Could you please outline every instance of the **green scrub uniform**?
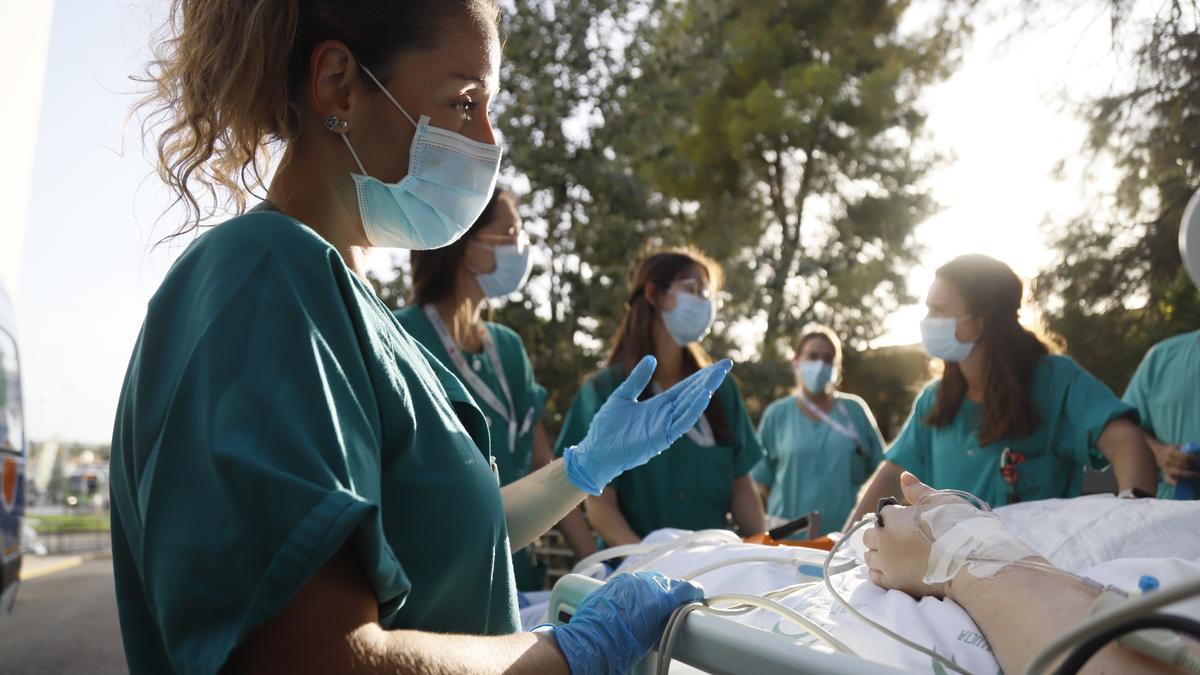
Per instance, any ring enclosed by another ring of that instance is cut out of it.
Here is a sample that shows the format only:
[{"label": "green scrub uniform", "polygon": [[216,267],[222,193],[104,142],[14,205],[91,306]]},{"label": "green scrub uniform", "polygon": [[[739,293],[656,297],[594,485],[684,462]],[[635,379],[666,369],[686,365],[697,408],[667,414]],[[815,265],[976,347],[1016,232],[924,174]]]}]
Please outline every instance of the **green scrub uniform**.
[{"label": "green scrub uniform", "polygon": [[261,206],[200,236],[175,264],[150,302],[120,396],[112,449],[111,474],[113,561],[121,629],[132,673],[216,673],[247,634],[279,613],[317,570],[342,546],[353,546],[378,602],[383,627],[477,634],[506,634],[520,630],[503,504],[489,460],[486,420],[459,381],[402,329],[391,313],[321,237],[294,219]]},{"label": "green scrub uniform", "polygon": [[[686,434],[662,453],[644,465],[625,472],[610,484],[618,491],[618,507],[632,529],[640,538],[657,529],[670,527],[694,530],[725,527],[726,515],[730,511],[733,480],[747,474],[763,455],[763,449],[732,378],[727,378],[714,394],[712,405],[719,406],[724,416],[728,438],[717,438],[717,445],[703,446]],[[567,414],[557,446],[559,456],[568,447],[578,444],[584,437],[595,414],[627,375],[622,367],[610,366],[600,371],[585,382]]]},{"label": "green scrub uniform", "polygon": [[835,392],[835,404],[830,416],[858,438],[845,434],[823,420],[814,421],[803,412],[796,397],[790,396],[777,400],[766,408],[758,431],[767,455],[750,474],[756,482],[770,489],[767,508],[769,515],[792,520],[814,511],[821,513],[821,535],[840,529],[856,503],[857,491],[883,458],[883,443],[873,416],[865,402],[856,396]]},{"label": "green scrub uniform", "polygon": [[[902,467],[937,489],[957,489],[971,492],[992,505],[1051,498],[1073,497],[1079,495],[1084,467],[1103,468],[1107,463],[1094,445],[1108,423],[1119,417],[1137,418],[1136,411],[1121,402],[1106,386],[1066,356],[1049,355],[1041,357],[1034,371],[1031,395],[1039,424],[1032,435],[1023,439],[1003,439],[981,448],[976,435],[983,411],[982,406],[964,398],[956,416],[947,426],[933,427],[924,421],[933,407],[939,383],[929,384],[918,398],[903,430],[884,458]],[[1005,448],[1024,456],[1025,462],[1016,465],[1015,501],[1001,473],[1001,457]]]},{"label": "green scrub uniform", "polygon": [[[506,485],[528,475],[531,469],[534,424],[540,420],[548,391],[535,381],[533,369],[521,339],[513,330],[498,324],[485,322],[485,326],[494,344],[507,380],[508,389],[512,394],[519,424],[515,447],[510,450],[507,435],[508,422],[502,414],[481,400],[476,401],[488,420],[492,452],[497,462],[501,484]],[[457,369],[428,317],[420,306],[412,305],[397,311],[396,316],[403,328],[463,381],[467,391],[472,390]],[[543,590],[545,567],[535,565],[530,551],[527,547],[512,554],[518,590],[524,591]],[[461,352],[471,368],[500,401],[505,401],[505,394],[499,382],[499,377],[486,353],[482,352],[476,354]]]},{"label": "green scrub uniform", "polygon": [[[1138,410],[1143,427],[1164,443],[1173,444],[1200,443],[1200,330],[1167,339],[1151,348],[1137,369],[1124,395],[1124,401]],[[1174,487],[1160,479],[1158,498],[1169,499],[1174,497]]]}]

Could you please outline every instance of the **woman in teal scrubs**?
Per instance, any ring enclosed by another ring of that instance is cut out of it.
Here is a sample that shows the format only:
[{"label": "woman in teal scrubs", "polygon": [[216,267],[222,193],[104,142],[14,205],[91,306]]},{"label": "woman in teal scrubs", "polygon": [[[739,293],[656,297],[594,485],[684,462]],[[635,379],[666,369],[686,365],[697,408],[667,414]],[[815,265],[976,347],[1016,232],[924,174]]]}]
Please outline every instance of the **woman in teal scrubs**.
[{"label": "woman in teal scrubs", "polygon": [[[529,273],[530,251],[513,193],[498,186],[481,215],[463,237],[448,247],[411,253],[413,288],[411,303],[395,313],[402,327],[462,381],[488,419],[490,441],[502,485],[507,485],[550,463],[554,459],[541,416],[548,391],[536,382],[533,369],[519,334],[505,326],[480,319],[487,298],[502,299],[521,289]],[[596,552],[595,543],[581,513],[573,509],[559,525],[576,555],[581,558]],[[521,592],[543,589],[545,566],[535,565],[529,547],[512,554],[517,587]]]},{"label": "woman in teal scrubs", "polygon": [[857,491],[882,459],[882,439],[870,409],[860,397],[838,391],[836,385],[841,369],[841,343],[835,333],[823,326],[815,326],[806,330],[799,340],[793,364],[797,380],[796,393],[773,402],[764,412],[758,431],[767,454],[751,473],[767,503],[768,526],[776,526],[815,512],[820,518],[819,534],[825,534],[840,529],[856,502]]},{"label": "woman in teal scrubs", "polygon": [[617,576],[582,602],[570,622],[539,633],[520,633],[510,556],[623,471],[652,459],[695,422],[731,366],[724,361],[644,404],[636,400],[653,375],[654,362],[642,362],[598,415],[587,435],[560,460],[501,489],[485,416],[463,383],[405,331],[364,280],[363,261],[371,247],[426,249],[451,244],[477,219],[491,195],[501,159],[486,110],[498,84],[498,8],[491,0],[403,2],[178,0],[150,78],[155,85],[160,172],[184,204],[197,208],[208,189],[226,191],[236,206],[256,187],[267,149],[283,150],[262,204],[200,235],[178,259],[150,301],[119,399],[111,464],[113,565],[123,639],[131,673],[624,672],[654,644],[674,607],[702,596],[699,587],[651,573]]},{"label": "woman in teal scrubs", "polygon": [[[747,535],[764,531],[764,509],[748,473],[764,453],[735,384],[730,379],[720,387],[698,425],[676,441],[670,451],[610,483],[599,496],[587,497],[586,508],[589,521],[609,546],[638,542],[653,530],[670,527],[694,530],[725,527],[727,514],[731,513],[738,528]],[[721,269],[713,260],[694,250],[668,249],[649,254],[635,267],[627,310],[605,367],[585,381],[565,418],[557,447],[560,453],[583,438],[598,411],[632,367],[650,353],[660,365],[648,395],[667,389],[711,361],[698,342],[709,330],[715,315],[712,297],[721,282]]]},{"label": "woman in teal scrubs", "polygon": [[881,497],[900,497],[899,475],[906,469],[935,488],[966,490],[993,505],[1079,495],[1084,469],[1111,464],[1122,493],[1152,495],[1156,476],[1154,459],[1136,423],[1137,415],[1104,385],[1069,358],[1050,354],[1047,346],[1018,322],[1023,284],[1006,264],[984,255],[963,255],[939,268],[927,298],[928,315],[921,323],[922,341],[930,356],[943,360],[943,377],[927,386],[916,400],[909,419],[868,485],[848,523],[875,509]]}]

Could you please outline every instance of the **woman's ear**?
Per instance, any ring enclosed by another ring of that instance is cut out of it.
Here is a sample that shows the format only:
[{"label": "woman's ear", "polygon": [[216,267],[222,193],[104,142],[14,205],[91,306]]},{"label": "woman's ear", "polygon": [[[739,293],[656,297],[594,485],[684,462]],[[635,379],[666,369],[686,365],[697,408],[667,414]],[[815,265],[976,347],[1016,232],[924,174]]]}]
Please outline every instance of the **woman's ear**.
[{"label": "woman's ear", "polygon": [[653,282],[647,282],[643,288],[643,296],[648,303],[657,310],[658,303],[657,300],[658,290],[656,286]]}]

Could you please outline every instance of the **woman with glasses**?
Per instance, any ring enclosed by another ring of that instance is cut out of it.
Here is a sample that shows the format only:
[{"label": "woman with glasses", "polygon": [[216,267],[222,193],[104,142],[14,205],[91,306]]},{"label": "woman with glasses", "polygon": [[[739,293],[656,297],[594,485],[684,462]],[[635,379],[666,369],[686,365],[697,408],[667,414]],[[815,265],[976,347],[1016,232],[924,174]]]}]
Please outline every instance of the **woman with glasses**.
[{"label": "woman with glasses", "polygon": [[[749,474],[764,452],[735,384],[727,379],[717,391],[699,422],[660,456],[610,482],[600,495],[586,498],[587,518],[609,546],[638,542],[653,530],[670,527],[694,530],[725,527],[727,513],[746,535],[764,530],[763,508]],[[668,249],[650,253],[634,269],[626,314],[618,330],[605,367],[587,379],[566,416],[558,444],[559,453],[583,439],[593,417],[623,379],[644,356],[654,355],[659,365],[645,398],[660,393],[712,362],[698,342],[708,332],[715,318],[713,295],[721,283],[722,271],[716,262],[695,250]]]},{"label": "woman with glasses", "polygon": [[[442,249],[412,251],[411,256],[413,283],[411,303],[395,313],[402,327],[466,385],[488,419],[490,442],[502,486],[509,484],[552,462],[553,457],[541,416],[548,391],[537,382],[522,339],[511,328],[481,319],[481,312],[487,298],[502,299],[522,289],[530,270],[530,250],[513,193],[498,186],[483,212],[461,239]],[[518,591],[541,590],[544,584],[545,568],[534,563],[529,547],[513,552],[513,564]],[[577,556],[583,558],[597,549],[580,511],[572,510],[559,525]]]},{"label": "woman with glasses", "polygon": [[755,468],[752,475],[765,499],[772,527],[814,512],[820,513],[820,533],[825,534],[839,529],[855,505],[857,492],[882,459],[883,446],[881,437],[870,409],[860,397],[838,391],[842,358],[841,341],[833,331],[823,326],[814,326],[804,331],[799,340],[793,365],[797,382],[797,392],[774,402],[765,409],[759,430],[767,455]]}]

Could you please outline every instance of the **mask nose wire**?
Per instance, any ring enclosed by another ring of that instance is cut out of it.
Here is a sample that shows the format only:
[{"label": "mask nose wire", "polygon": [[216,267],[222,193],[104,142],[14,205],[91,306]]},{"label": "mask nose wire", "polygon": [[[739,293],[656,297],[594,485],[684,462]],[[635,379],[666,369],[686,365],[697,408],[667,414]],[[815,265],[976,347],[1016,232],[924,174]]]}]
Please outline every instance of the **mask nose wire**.
[{"label": "mask nose wire", "polygon": [[400,105],[392,95],[364,64],[359,63],[360,67],[367,76],[374,82],[393,105],[395,105],[411,124],[415,127],[419,126],[410,114]]}]

